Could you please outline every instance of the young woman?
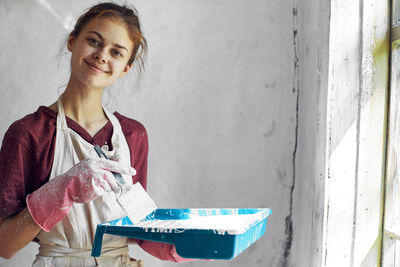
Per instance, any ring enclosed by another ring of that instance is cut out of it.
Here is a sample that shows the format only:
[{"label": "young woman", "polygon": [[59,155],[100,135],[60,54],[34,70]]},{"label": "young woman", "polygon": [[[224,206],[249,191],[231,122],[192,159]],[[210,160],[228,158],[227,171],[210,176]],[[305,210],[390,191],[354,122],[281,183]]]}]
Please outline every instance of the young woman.
[{"label": "young woman", "polygon": [[[139,261],[132,260],[128,255],[127,238],[106,235],[104,238],[102,256],[93,259],[90,255],[96,224],[125,216],[115,199],[115,193],[118,189],[118,185],[111,172],[121,173],[127,183],[140,182],[146,188],[147,157],[148,147],[146,130],[139,122],[125,117],[116,112],[112,114],[102,107],[101,100],[103,89],[127,74],[135,61],[143,64],[142,55],[146,50],[146,41],[142,34],[136,10],[111,3],[103,3],[94,6],[81,16],[69,36],[67,47],[71,54],[71,75],[66,89],[56,102],[48,107],[42,106],[35,112],[12,124],[5,135],[0,153],[0,256],[8,259],[33,240],[40,244],[39,252],[32,266],[140,266]],[[174,245],[138,240],[136,241],[144,250],[161,259],[177,262],[185,260],[177,256]],[[94,149],[94,145],[101,145],[105,153],[114,160],[99,159]]]}]

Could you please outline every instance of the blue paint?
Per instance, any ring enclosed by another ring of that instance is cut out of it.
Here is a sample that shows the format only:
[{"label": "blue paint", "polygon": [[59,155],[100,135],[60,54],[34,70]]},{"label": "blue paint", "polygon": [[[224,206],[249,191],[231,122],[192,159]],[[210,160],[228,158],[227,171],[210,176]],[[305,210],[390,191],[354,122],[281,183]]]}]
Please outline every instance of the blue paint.
[{"label": "blue paint", "polygon": [[131,222],[127,216],[107,223],[99,224],[96,230],[95,238],[92,250],[92,256],[97,257],[101,254],[102,241],[104,233],[134,238],[174,244],[179,255],[185,258],[208,259],[232,259],[242,252],[264,235],[267,223],[267,218],[271,213],[271,209],[157,209],[152,215],[147,217],[146,220],[151,220],[155,219],[162,220],[183,220],[198,216],[230,215],[263,213],[262,220],[257,221],[248,227],[247,231],[241,234],[236,235],[228,234],[220,234],[213,230],[195,229],[176,229],[170,232],[153,232],[141,227],[135,227]]}]

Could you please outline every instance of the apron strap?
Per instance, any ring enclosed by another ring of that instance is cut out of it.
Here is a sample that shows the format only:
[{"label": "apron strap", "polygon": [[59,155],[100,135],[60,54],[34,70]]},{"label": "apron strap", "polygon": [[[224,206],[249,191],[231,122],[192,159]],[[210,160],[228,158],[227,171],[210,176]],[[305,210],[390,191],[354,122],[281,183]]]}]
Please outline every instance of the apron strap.
[{"label": "apron strap", "polygon": [[57,101],[58,112],[57,117],[57,129],[63,130],[67,130],[68,128],[65,116],[65,114],[62,102],[62,95],[60,95]]}]

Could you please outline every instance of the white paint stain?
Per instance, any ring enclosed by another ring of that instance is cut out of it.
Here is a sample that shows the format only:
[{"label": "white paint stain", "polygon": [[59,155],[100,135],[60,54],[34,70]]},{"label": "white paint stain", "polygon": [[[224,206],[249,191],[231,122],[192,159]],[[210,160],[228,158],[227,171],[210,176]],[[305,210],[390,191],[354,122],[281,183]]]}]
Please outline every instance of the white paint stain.
[{"label": "white paint stain", "polygon": [[181,233],[188,229],[205,230],[211,230],[216,234],[222,235],[226,234],[237,235],[244,233],[257,223],[265,219],[269,215],[265,212],[259,212],[252,214],[242,214],[202,216],[193,216],[187,219],[171,220],[160,220],[156,219],[143,221],[132,225],[123,225],[122,220],[115,225],[119,226],[132,227],[138,227],[142,228],[147,232],[170,233]]}]

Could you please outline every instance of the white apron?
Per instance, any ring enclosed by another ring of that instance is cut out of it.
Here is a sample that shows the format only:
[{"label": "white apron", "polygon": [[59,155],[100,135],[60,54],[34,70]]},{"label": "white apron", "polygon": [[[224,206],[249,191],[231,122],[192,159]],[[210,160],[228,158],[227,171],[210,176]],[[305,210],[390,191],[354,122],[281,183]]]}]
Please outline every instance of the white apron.
[{"label": "white apron", "polygon": [[[117,202],[114,193],[110,192],[101,197],[88,203],[81,204],[75,203],[71,208],[67,216],[48,232],[42,230],[37,237],[40,245],[39,252],[32,266],[36,267],[41,266],[45,267],[50,266],[72,266],[76,267],[83,266],[139,266],[137,262],[131,261],[128,255],[128,251],[127,238],[118,236],[104,235],[103,240],[102,253],[99,258],[94,258],[90,256],[97,224],[126,216]],[[58,109],[54,159],[50,175],[50,179],[55,177],[64,173],[80,161],[87,158],[98,158],[93,145],[84,140],[81,136],[68,127],[66,121],[61,99],[61,96],[58,100]],[[118,119],[110,112],[103,108],[105,113],[113,126],[112,143],[113,151],[104,151],[108,157],[116,155],[123,164],[130,165],[130,151]],[[132,184],[132,178],[128,175],[123,176],[126,183]]]}]

